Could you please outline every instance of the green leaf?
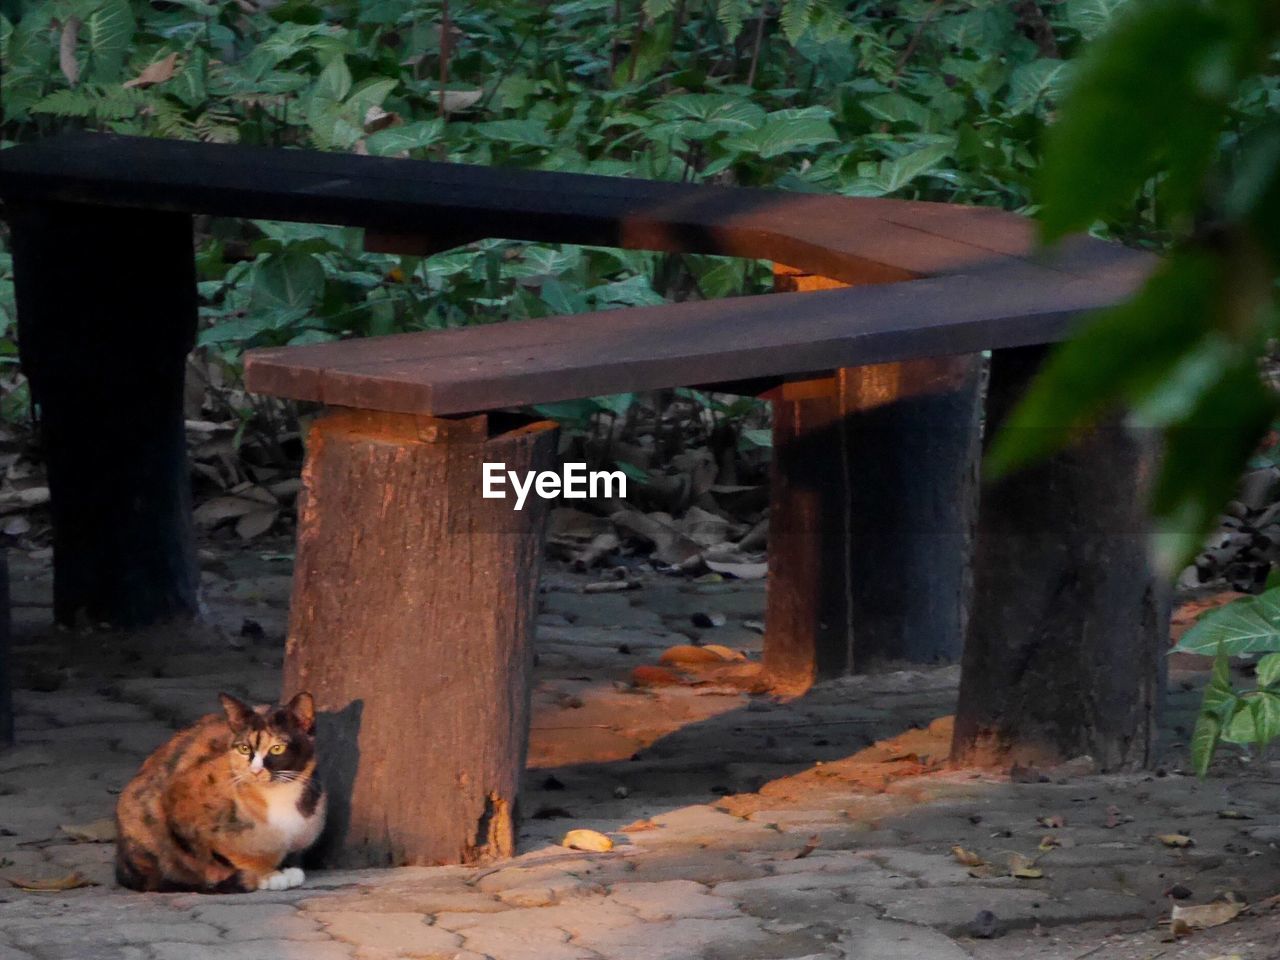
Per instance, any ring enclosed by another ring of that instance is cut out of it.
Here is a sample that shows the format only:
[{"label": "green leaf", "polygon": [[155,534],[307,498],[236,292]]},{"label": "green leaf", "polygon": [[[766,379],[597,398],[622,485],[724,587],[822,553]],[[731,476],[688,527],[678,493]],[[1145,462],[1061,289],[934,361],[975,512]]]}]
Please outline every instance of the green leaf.
[{"label": "green leaf", "polygon": [[1197,776],[1204,778],[1221,734],[1221,725],[1217,719],[1207,714],[1201,714],[1197,719],[1191,740],[1190,751],[1192,764]]},{"label": "green leaf", "polygon": [[255,303],[265,307],[309,308],[318,301],[324,290],[325,274],[322,265],[313,254],[287,248],[284,252],[268,256],[256,265],[253,276],[253,298]]},{"label": "green leaf", "polygon": [[1166,261],[1134,300],[1096,315],[1072,340],[1057,348],[996,437],[983,469],[987,476],[998,477],[1054,451],[1116,403],[1138,399],[1159,382],[1204,335],[1207,318],[1212,317],[1217,294],[1222,286],[1222,265],[1216,257],[1187,252]]},{"label": "green leaf", "polygon": [[366,138],[366,147],[369,154],[375,156],[387,156],[428,146],[439,141],[444,131],[444,123],[440,118],[426,121],[420,121],[379,131]]},{"label": "green leaf", "polygon": [[1171,214],[1189,213],[1213,151],[1224,116],[1224,96],[1206,88],[1202,78],[1229,54],[1227,22],[1215,9],[1197,0],[1150,0],[1120,21],[1086,53],[1063,107],[1061,119],[1050,130],[1040,182],[1044,203],[1041,212],[1042,235],[1049,241],[1090,225],[1096,219],[1120,214],[1144,182],[1163,168],[1169,174],[1163,190]]},{"label": "green leaf", "polygon": [[954,149],[954,142],[940,142],[925,146],[893,161],[881,165],[881,180],[886,184],[886,192],[894,192],[916,178],[935,168],[951,156]]},{"label": "green leaf", "polygon": [[106,0],[89,15],[84,26],[90,52],[90,67],[94,79],[99,82],[113,83],[120,80],[125,57],[133,37],[135,21],[129,0]]},{"label": "green leaf", "polygon": [[1280,653],[1280,589],[1273,589],[1257,596],[1243,597],[1207,612],[1181,637],[1174,649],[1179,652],[1208,656],[1220,654],[1224,665],[1227,657],[1265,653]]},{"label": "green leaf", "polygon": [[1068,81],[1073,66],[1071,62],[1058,59],[1039,59],[1020,65],[1011,75],[1006,104],[1010,112],[1017,114],[1029,113],[1046,100],[1057,100]]},{"label": "green leaf", "polygon": [[934,114],[924,105],[900,93],[887,93],[860,100],[860,106],[874,117],[892,123],[905,123],[913,125],[924,131],[931,130],[935,119]]},{"label": "green leaf", "polygon": [[1263,656],[1256,665],[1256,676],[1258,683],[1261,687],[1268,687],[1280,680],[1280,652]]},{"label": "green leaf", "polygon": [[1081,34],[1084,39],[1093,40],[1107,30],[1116,14],[1121,8],[1128,5],[1129,0],[1066,0],[1065,5],[1067,23]]},{"label": "green leaf", "polygon": [[1188,416],[1165,430],[1164,458],[1152,498],[1152,509],[1159,519],[1159,560],[1164,571],[1179,568],[1189,562],[1212,527],[1223,505],[1228,501],[1249,458],[1268,429],[1276,413],[1276,396],[1261,382],[1255,357],[1247,356],[1229,368],[1204,393]]},{"label": "green leaf", "polygon": [[544,122],[534,119],[527,118],[499,120],[475,124],[474,128],[477,133],[489,140],[545,149],[551,148],[553,142]]},{"label": "green leaf", "polygon": [[312,96],[336,102],[344,100],[352,88],[353,79],[344,57],[339,55],[332,58],[318,76],[312,91]]},{"label": "green leaf", "polygon": [[783,33],[789,43],[795,44],[804,36],[808,29],[814,6],[814,0],[784,0],[779,18]]},{"label": "green leaf", "polygon": [[756,129],[731,136],[723,142],[726,148],[757,155],[764,160],[792,152],[811,148],[823,144],[838,141],[839,137],[828,119],[812,111],[782,110],[769,114],[762,125]]}]

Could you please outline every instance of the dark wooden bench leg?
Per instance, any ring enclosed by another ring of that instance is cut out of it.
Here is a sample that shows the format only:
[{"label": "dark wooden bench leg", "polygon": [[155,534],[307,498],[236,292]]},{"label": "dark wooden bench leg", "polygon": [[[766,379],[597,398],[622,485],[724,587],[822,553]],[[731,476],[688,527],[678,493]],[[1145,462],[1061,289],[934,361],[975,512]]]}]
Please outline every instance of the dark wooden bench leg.
[{"label": "dark wooden bench leg", "polygon": [[186,355],[194,344],[197,310],[191,219],[189,215],[69,205],[10,210],[21,359],[37,406],[50,487],[55,551],[55,615],[61,623],[90,622],[132,627],[195,613],[198,585],[182,407]]},{"label": "dark wooden bench leg", "polygon": [[12,704],[12,663],[10,658],[11,628],[9,583],[6,551],[0,546],[0,750],[14,743],[14,718]]},{"label": "dark wooden bench leg", "polygon": [[321,864],[346,867],[466,863],[514,852],[517,789],[526,753],[533,622],[546,503],[533,495],[517,513],[512,500],[482,499],[482,463],[502,462],[515,471],[550,469],[557,448],[555,426],[541,422],[490,437],[486,416],[454,421],[343,410],[315,423],[309,433],[285,674],[285,694],[309,689],[321,710],[317,747],[330,794],[330,827],[318,853]]},{"label": "dark wooden bench leg", "polygon": [[770,576],[765,648],[765,668],[781,685],[797,685],[859,671],[878,660],[933,662],[958,660],[969,597],[968,559],[976,500],[981,357],[970,355],[844,369],[830,381],[785,386],[775,403],[774,448],[770,524]]},{"label": "dark wooden bench leg", "polygon": [[[1154,444],[1113,422],[1097,427],[1067,451],[982,489],[974,560],[975,598],[966,641],[954,747],[956,759],[1046,762],[1088,754],[1106,769],[1151,762],[1164,674],[1168,634],[1167,591],[1148,568],[1145,499],[1154,463]],[[1042,347],[997,351],[992,359],[988,407],[989,436],[1016,402],[1046,354]]]}]

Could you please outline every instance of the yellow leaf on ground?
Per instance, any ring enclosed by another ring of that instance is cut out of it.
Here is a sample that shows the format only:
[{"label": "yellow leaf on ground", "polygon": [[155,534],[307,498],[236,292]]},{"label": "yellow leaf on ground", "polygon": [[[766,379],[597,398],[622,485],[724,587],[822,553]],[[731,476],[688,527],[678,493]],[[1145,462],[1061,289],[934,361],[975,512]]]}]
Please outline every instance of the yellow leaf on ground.
[{"label": "yellow leaf on ground", "polygon": [[92,843],[103,843],[115,841],[116,835],[116,826],[114,820],[110,818],[102,818],[85,824],[68,824],[60,825],[59,829],[73,839],[81,842]]},{"label": "yellow leaf on ground", "polygon": [[613,844],[609,837],[596,831],[584,829],[576,829],[568,832],[562,841],[562,845],[568,848],[592,852],[606,852],[612,849]]},{"label": "yellow leaf on ground", "polygon": [[723,662],[723,657],[705,647],[690,645],[676,645],[665,650],[659,658],[660,663],[666,665],[673,665],[703,663],[716,663]]},{"label": "yellow leaf on ground", "polygon": [[985,865],[985,860],[975,852],[967,850],[960,845],[952,846],[951,852],[956,861],[961,864],[970,867],[978,867]]},{"label": "yellow leaf on ground", "polygon": [[27,892],[59,892],[83,887],[96,885],[76,870],[64,876],[55,878],[33,878],[5,877],[6,881],[14,887]]},{"label": "yellow leaf on ground", "polygon": [[1194,840],[1189,836],[1182,834],[1166,834],[1157,836],[1157,838],[1163,845],[1175,848],[1186,848],[1194,845]]},{"label": "yellow leaf on ground", "polygon": [[1171,918],[1172,933],[1176,936],[1181,936],[1197,929],[1206,929],[1224,924],[1235,918],[1245,907],[1244,903],[1226,901],[1187,907],[1175,905],[1172,909]]},{"label": "yellow leaf on ground", "polygon": [[1035,862],[1020,854],[1014,854],[1009,857],[1009,876],[1021,879],[1039,879],[1044,876],[1043,871],[1035,866]]}]

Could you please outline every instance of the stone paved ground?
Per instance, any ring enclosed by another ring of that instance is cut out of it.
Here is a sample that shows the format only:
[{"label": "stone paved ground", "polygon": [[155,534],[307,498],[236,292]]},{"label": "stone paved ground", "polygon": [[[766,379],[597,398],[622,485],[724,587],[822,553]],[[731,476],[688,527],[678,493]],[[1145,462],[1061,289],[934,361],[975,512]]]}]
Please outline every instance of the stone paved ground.
[{"label": "stone paved ground", "polygon": [[[116,794],[149,751],[180,725],[211,709],[219,688],[262,701],[277,693],[290,570],[286,555],[257,550],[203,553],[210,619],[232,638],[153,635],[136,641],[62,636],[51,632],[47,563],[13,558],[19,664],[18,748],[0,755],[0,877],[51,878],[77,871],[98,885],[54,894],[0,888],[0,960],[315,960],[405,957],[510,960],[873,960],[987,959],[1280,957],[1280,918],[1263,909],[1177,943],[1163,942],[1169,888],[1182,885],[1190,903],[1207,903],[1228,890],[1254,904],[1280,890],[1280,812],[1273,798],[1280,776],[1262,761],[1202,783],[1179,772],[1180,743],[1197,697],[1186,677],[1175,677],[1170,697],[1167,766],[1151,774],[1098,775],[1083,761],[1046,773],[1045,782],[1012,782],[1007,772],[950,769],[943,764],[958,673],[953,668],[892,672],[825,685],[794,701],[743,691],[750,664],[737,664],[669,686],[637,688],[630,683],[635,666],[654,665],[663,649],[695,639],[758,655],[764,594],[759,584],[699,584],[656,577],[627,593],[582,594],[580,576],[549,574],[540,623],[534,723],[519,858],[483,868],[428,868],[312,874],[299,890],[231,897],[130,894],[110,886],[110,843],[76,842],[60,827],[91,824],[110,815]],[[609,854],[584,854],[557,846],[567,828],[607,832],[617,844]],[[1041,878],[1008,877],[1008,859],[1014,853],[1037,859]],[[966,868],[950,852],[958,844],[995,867]],[[1156,839],[1169,832],[1190,835],[1195,845],[1175,850]],[[715,612],[728,618],[720,628],[698,628],[693,622]]]}]

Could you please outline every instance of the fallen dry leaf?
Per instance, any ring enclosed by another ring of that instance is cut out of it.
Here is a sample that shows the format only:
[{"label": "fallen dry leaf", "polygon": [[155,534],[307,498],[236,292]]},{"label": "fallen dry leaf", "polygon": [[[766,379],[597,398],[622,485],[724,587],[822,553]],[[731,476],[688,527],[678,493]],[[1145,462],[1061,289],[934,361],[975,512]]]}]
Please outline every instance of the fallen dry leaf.
[{"label": "fallen dry leaf", "polygon": [[816,834],[809,836],[804,847],[796,854],[795,859],[802,859],[806,858],[816,850],[820,841],[820,836]]},{"label": "fallen dry leaf", "polygon": [[954,845],[951,850],[952,855],[957,862],[968,867],[976,867],[983,866],[986,861],[975,852],[967,850],[959,845]]},{"label": "fallen dry leaf", "polygon": [[237,535],[244,540],[250,540],[268,531],[276,521],[278,514],[278,510],[271,508],[265,510],[259,509],[242,516],[238,519],[235,527]]},{"label": "fallen dry leaf", "polygon": [[707,644],[700,648],[713,653],[723,661],[742,661],[747,659],[745,655],[739,651],[734,650],[726,646],[718,644]]},{"label": "fallen dry leaf", "polygon": [[127,88],[140,87],[147,87],[166,82],[175,75],[178,55],[175,51],[159,61],[151,63],[136,77],[123,83],[123,87]]},{"label": "fallen dry leaf", "polygon": [[683,682],[682,678],[672,670],[658,666],[641,666],[635,668],[632,673],[632,683],[638,687],[653,687],[679,685]]},{"label": "fallen dry leaf", "polygon": [[26,892],[58,892],[96,885],[76,870],[61,877],[34,879],[30,878],[10,877],[5,878],[10,885]]},{"label": "fallen dry leaf", "polygon": [[582,829],[568,831],[561,844],[567,848],[591,852],[607,852],[613,848],[613,843],[607,836],[594,830]]},{"label": "fallen dry leaf", "polygon": [[1174,833],[1170,834],[1158,835],[1157,838],[1163,845],[1175,848],[1186,848],[1194,845],[1194,840],[1187,835]]},{"label": "fallen dry leaf", "polygon": [[59,829],[75,840],[88,843],[103,843],[115,841],[116,835],[116,826],[114,820],[110,818],[103,818],[84,824],[70,824],[60,825]]},{"label": "fallen dry leaf", "polygon": [[69,83],[73,88],[77,83],[80,73],[80,66],[76,56],[76,50],[79,36],[79,32],[82,22],[78,16],[70,16],[63,25],[59,45],[59,67]]},{"label": "fallen dry leaf", "polygon": [[1056,836],[1046,835],[1040,840],[1039,849],[1042,851],[1047,851],[1062,845]]},{"label": "fallen dry leaf", "polygon": [[728,575],[740,580],[752,580],[763,579],[767,573],[767,562],[722,562],[706,559],[705,563],[708,568],[717,573]]},{"label": "fallen dry leaf", "polygon": [[1234,820],[1250,820],[1254,817],[1233,809],[1220,810],[1217,815],[1219,819]]},{"label": "fallen dry leaf", "polygon": [[1222,901],[1214,903],[1187,907],[1174,905],[1170,917],[1172,932],[1175,937],[1185,935],[1197,929],[1206,929],[1224,924],[1235,918],[1246,907],[1242,903],[1231,901]]},{"label": "fallen dry leaf", "polygon": [[1066,826],[1066,821],[1064,817],[1060,815],[1055,815],[1051,816],[1041,816],[1036,819],[1037,824],[1049,829],[1060,829]]},{"label": "fallen dry leaf", "polygon": [[465,110],[479,102],[483,95],[483,90],[447,90],[442,93],[433,91],[428,94],[431,98],[442,102],[444,112],[449,113]]},{"label": "fallen dry leaf", "polygon": [[1034,861],[1020,854],[1015,853],[1009,857],[1009,875],[1019,879],[1041,879],[1044,875],[1042,869],[1036,867]]},{"label": "fallen dry leaf", "polygon": [[684,644],[671,647],[665,650],[658,659],[660,663],[666,665],[673,665],[723,662],[723,658],[715,652],[703,647]]}]

